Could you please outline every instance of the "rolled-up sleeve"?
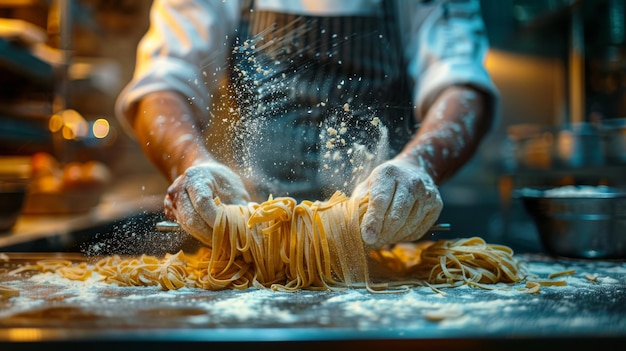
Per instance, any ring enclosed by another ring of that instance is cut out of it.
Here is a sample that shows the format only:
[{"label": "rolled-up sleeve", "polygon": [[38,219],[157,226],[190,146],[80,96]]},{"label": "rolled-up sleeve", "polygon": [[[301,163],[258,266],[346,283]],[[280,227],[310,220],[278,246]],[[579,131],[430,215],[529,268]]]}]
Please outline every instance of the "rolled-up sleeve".
[{"label": "rolled-up sleeve", "polygon": [[498,99],[498,93],[484,64],[489,46],[479,1],[475,0],[455,0],[441,1],[399,1],[399,13],[401,17],[401,29],[404,36],[405,56],[408,67],[408,72],[414,83],[413,99],[417,107],[418,118],[421,118],[442,90],[451,85],[460,84],[472,85],[490,95],[493,109]]},{"label": "rolled-up sleeve", "polygon": [[153,92],[166,90],[178,92],[187,98],[199,116],[206,116],[210,103],[210,92],[216,88],[220,77],[226,66],[226,58],[230,50],[230,36],[234,33],[239,14],[240,6],[238,0],[155,0],[150,11],[150,27],[138,45],[134,76],[117,98],[115,109],[116,116],[126,130],[130,130],[129,121],[134,112],[134,104],[144,96]]}]

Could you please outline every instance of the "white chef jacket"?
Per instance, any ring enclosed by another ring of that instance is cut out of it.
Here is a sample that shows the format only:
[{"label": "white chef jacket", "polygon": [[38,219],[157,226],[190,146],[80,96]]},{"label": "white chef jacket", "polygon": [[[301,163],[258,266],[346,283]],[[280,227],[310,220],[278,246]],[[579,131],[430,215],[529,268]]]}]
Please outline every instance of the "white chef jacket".
[{"label": "white chef jacket", "polygon": [[[235,33],[241,13],[241,2],[236,0],[155,0],[150,11],[150,27],[138,46],[135,71],[133,78],[120,94],[116,103],[116,114],[124,128],[130,131],[128,120],[132,113],[132,105],[149,93],[164,90],[176,91],[187,97],[200,116],[208,116],[211,94],[216,88],[231,49],[230,41]],[[483,63],[488,49],[488,42],[478,0],[454,1],[435,0],[431,1],[396,0],[397,15],[408,75],[412,84],[413,99],[418,117],[424,112],[442,90],[453,84],[470,84],[492,95],[494,104],[497,99],[497,91]],[[253,0],[255,9],[306,15],[332,16],[365,15],[378,10],[380,0]]]}]

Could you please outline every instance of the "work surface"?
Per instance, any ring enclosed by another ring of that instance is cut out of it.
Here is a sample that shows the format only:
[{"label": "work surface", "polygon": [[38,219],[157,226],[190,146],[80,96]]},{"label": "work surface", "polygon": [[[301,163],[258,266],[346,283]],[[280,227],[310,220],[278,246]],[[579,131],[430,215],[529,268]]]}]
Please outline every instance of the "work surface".
[{"label": "work surface", "polygon": [[528,262],[529,270],[540,277],[546,277],[551,273],[575,269],[575,274],[556,278],[567,282],[566,286],[543,286],[538,294],[521,293],[522,285],[490,290],[465,287],[444,289],[445,295],[439,294],[427,287],[413,288],[402,294],[371,294],[364,290],[349,290],[341,292],[300,291],[296,293],[281,293],[268,290],[250,289],[243,291],[208,291],[186,288],[175,291],[164,291],[156,287],[120,287],[92,279],[85,282],[71,281],[51,273],[37,274],[30,273],[8,274],[13,269],[41,258],[51,258],[54,254],[8,254],[8,261],[0,263],[0,284],[18,289],[21,295],[0,301],[0,342],[91,342],[95,341],[208,342],[240,344],[255,341],[287,343],[331,341],[361,341],[372,347],[376,341],[385,340],[387,347],[396,340],[419,347],[420,341],[455,340],[482,341],[480,349],[486,349],[490,341],[589,340],[596,342],[626,340],[626,262],[557,260],[540,255],[521,255],[519,259]]}]

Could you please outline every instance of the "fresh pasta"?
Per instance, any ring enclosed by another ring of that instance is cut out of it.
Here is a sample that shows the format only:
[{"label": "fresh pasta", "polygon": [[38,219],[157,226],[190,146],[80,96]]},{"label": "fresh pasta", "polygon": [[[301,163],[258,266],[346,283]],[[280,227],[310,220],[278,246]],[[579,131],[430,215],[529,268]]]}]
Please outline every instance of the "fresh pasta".
[{"label": "fresh pasta", "polygon": [[0,300],[4,299],[8,299],[10,298],[19,296],[20,293],[19,290],[7,286],[1,285],[0,286]]},{"label": "fresh pasta", "polygon": [[365,288],[371,292],[393,292],[402,291],[411,286],[426,285],[439,292],[439,288],[463,285],[488,289],[499,283],[518,283],[526,278],[523,268],[514,258],[512,250],[506,246],[489,244],[480,238],[475,238],[406,244],[375,250],[365,250],[360,233],[360,222],[367,208],[367,198],[350,198],[338,191],[328,201],[305,201],[298,203],[291,197],[270,198],[262,203],[251,203],[245,206],[221,204],[216,198],[218,209],[210,244],[193,253],[180,252],[159,257],[144,255],[137,257],[122,257],[115,255],[102,258],[89,266],[85,263],[73,264],[69,261],[40,261],[36,265],[23,267],[19,270],[38,270],[44,272],[55,272],[69,279],[87,280],[94,271],[106,282],[123,286],[159,286],[164,289],[175,290],[186,286],[211,290],[258,288],[269,288],[280,291],[313,290],[339,290],[349,288]]},{"label": "fresh pasta", "polygon": [[438,288],[466,285],[486,289],[493,289],[498,287],[497,283],[515,283],[523,281],[526,277],[525,271],[519,262],[514,258],[512,250],[506,246],[486,243],[482,238],[473,237],[454,240],[440,240],[436,242],[426,242],[419,245],[397,245],[390,250],[381,250],[373,251],[369,254],[379,265],[382,272],[377,275],[408,279],[407,283],[427,285],[439,292]]}]

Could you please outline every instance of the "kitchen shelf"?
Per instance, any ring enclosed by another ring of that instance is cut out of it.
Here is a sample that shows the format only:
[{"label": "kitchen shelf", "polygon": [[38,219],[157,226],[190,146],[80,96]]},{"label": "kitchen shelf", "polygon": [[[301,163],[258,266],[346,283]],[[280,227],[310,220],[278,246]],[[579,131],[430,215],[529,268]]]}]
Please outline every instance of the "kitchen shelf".
[{"label": "kitchen shelf", "polygon": [[[13,43],[3,38],[0,38],[0,73],[2,76],[0,80],[6,83],[17,85],[26,84],[35,86],[43,90],[52,89],[54,81],[54,70],[52,65],[31,54],[27,49]],[[8,86],[5,84],[3,89],[14,89],[16,86]]]}]

